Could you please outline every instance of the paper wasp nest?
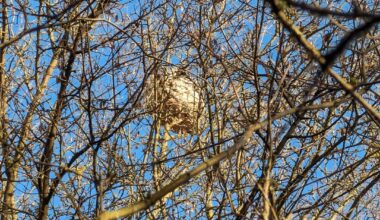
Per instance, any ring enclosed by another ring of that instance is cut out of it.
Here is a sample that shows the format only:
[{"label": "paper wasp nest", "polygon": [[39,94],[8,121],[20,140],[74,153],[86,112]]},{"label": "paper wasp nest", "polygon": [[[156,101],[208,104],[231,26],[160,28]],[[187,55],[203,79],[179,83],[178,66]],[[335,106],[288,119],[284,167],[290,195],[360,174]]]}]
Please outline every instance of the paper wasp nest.
[{"label": "paper wasp nest", "polygon": [[201,98],[200,91],[196,84],[184,73],[173,67],[167,67],[158,72],[157,74],[150,76],[145,88],[144,99],[144,105],[147,111],[157,114],[162,124],[166,124],[169,125],[170,130],[177,133],[191,133],[194,129],[200,116],[203,104]]}]

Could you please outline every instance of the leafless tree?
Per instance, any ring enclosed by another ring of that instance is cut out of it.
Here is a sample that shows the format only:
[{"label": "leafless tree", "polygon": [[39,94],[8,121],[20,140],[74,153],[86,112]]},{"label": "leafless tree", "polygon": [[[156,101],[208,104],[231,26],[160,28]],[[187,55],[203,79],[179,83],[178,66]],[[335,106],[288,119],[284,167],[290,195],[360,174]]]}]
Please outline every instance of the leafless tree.
[{"label": "leafless tree", "polygon": [[327,1],[306,1],[280,0],[258,1],[191,1],[159,0],[111,1],[107,0],[21,1],[1,0],[0,64],[0,168],[1,172],[0,209],[1,219],[111,219],[122,217],[129,219],[222,219],[325,219],[379,218],[380,118],[380,0]]}]

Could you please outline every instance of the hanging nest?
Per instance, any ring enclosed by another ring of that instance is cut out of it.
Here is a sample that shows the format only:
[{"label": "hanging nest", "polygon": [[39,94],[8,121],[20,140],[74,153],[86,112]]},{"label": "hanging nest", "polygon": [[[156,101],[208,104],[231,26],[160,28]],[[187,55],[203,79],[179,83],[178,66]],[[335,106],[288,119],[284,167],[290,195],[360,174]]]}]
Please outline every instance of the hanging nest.
[{"label": "hanging nest", "polygon": [[144,101],[143,106],[150,112],[157,115],[162,125],[165,124],[169,127],[171,131],[178,133],[192,133],[201,115],[201,111],[203,105],[199,88],[194,81],[183,72],[174,67],[168,67],[151,76],[149,80],[147,81],[144,94]]}]

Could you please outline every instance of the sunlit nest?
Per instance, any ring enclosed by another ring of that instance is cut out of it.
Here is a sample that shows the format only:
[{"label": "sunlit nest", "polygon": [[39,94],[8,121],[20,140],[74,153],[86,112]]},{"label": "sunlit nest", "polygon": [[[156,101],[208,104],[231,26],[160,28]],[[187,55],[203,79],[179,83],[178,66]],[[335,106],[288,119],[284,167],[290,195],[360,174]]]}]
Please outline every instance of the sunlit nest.
[{"label": "sunlit nest", "polygon": [[173,67],[167,67],[161,69],[158,73],[150,76],[146,84],[143,101],[144,100],[143,106],[150,112],[156,114],[161,123],[162,124],[166,124],[169,129],[173,132],[180,133],[193,133],[195,127],[199,118],[200,118],[203,106],[199,87],[196,85],[195,81],[177,68]]}]

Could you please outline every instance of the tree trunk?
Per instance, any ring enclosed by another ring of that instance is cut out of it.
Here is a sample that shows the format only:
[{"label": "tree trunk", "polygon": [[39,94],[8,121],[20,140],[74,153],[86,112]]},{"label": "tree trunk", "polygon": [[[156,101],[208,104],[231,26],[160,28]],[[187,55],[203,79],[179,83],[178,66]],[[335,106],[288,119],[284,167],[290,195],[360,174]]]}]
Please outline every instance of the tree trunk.
[{"label": "tree trunk", "polygon": [[15,166],[6,166],[6,169],[7,181],[5,189],[4,196],[2,215],[2,220],[16,220],[17,218],[16,212],[15,209],[15,204],[14,195],[15,183],[17,176],[17,167]]}]

